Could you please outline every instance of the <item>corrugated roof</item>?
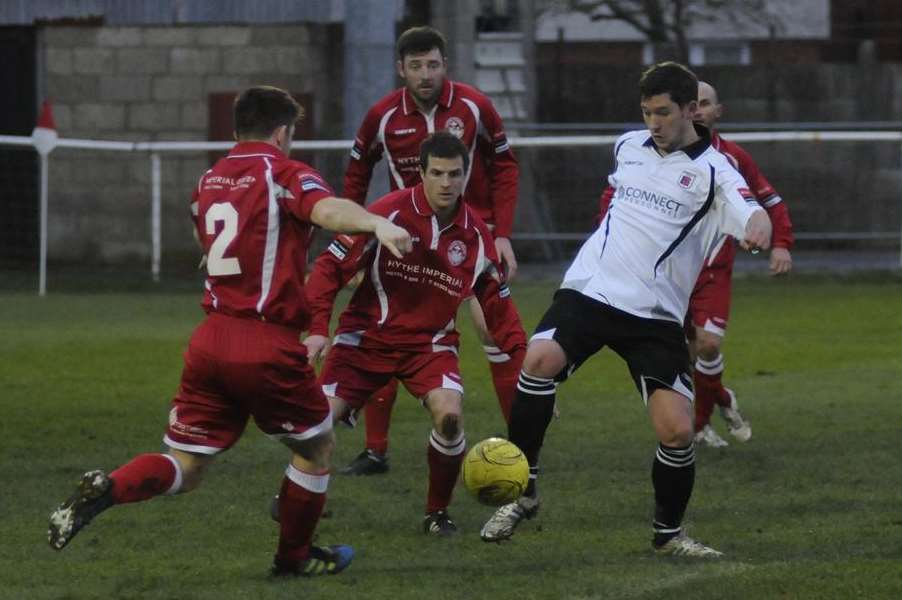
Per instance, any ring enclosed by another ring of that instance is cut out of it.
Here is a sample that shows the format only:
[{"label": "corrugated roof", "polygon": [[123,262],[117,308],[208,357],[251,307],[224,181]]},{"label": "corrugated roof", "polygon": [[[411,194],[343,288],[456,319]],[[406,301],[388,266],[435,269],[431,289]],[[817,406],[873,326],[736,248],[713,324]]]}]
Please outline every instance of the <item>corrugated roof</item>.
[{"label": "corrugated roof", "polygon": [[310,22],[324,23],[343,21],[345,0],[0,0],[0,25],[30,25],[38,21],[94,19],[101,18],[107,25],[155,25],[247,23],[260,24]]}]

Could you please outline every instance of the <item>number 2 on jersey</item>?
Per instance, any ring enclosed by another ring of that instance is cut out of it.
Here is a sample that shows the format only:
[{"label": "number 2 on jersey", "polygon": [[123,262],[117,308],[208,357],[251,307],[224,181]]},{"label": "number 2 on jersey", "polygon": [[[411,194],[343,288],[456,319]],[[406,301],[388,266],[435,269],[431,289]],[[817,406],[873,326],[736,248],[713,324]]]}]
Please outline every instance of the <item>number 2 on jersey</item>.
[{"label": "number 2 on jersey", "polygon": [[237,235],[238,227],[238,213],[231,203],[225,202],[212,204],[205,215],[206,234],[211,235],[216,234],[216,222],[222,222],[223,226],[210,247],[207,260],[207,268],[209,276],[224,276],[241,274],[241,268],[237,257],[224,257],[225,251]]}]

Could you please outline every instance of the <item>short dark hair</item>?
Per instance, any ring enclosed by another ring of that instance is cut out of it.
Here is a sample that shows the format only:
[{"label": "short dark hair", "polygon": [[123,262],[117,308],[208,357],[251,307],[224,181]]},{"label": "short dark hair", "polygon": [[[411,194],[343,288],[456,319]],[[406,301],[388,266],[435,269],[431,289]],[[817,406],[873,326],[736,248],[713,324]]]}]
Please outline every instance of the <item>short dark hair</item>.
[{"label": "short dark hair", "polygon": [[254,86],[243,91],[236,98],[234,105],[234,123],[236,136],[240,139],[266,139],[280,126],[291,126],[303,117],[303,109],[288,92],[282,89],[270,86]]},{"label": "short dark hair", "polygon": [[644,99],[667,93],[676,104],[682,107],[693,101],[698,101],[698,80],[695,74],[685,66],[679,63],[668,61],[653,65],[643,72],[639,82],[640,97]]},{"label": "short dark hair", "polygon": [[444,36],[437,30],[431,27],[424,26],[410,28],[403,32],[397,41],[396,46],[397,55],[399,60],[403,61],[406,55],[411,54],[419,54],[428,52],[434,49],[438,49],[443,58],[446,54],[446,41]]},{"label": "short dark hair", "polygon": [[452,159],[458,156],[462,157],[464,172],[466,173],[469,167],[469,155],[466,147],[460,139],[448,131],[439,131],[430,135],[421,143],[419,159],[420,161],[420,168],[425,172],[428,165],[428,157],[431,156],[439,158]]}]

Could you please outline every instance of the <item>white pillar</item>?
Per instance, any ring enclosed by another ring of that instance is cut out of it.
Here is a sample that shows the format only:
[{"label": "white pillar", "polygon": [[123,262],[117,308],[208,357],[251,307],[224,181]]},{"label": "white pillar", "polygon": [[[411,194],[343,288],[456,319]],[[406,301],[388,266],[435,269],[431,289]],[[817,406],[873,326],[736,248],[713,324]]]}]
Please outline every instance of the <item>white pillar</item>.
[{"label": "white pillar", "polygon": [[151,177],[152,185],[151,208],[150,223],[151,221],[151,239],[152,249],[151,253],[152,261],[151,268],[153,282],[160,282],[161,244],[161,161],[159,152],[154,152],[150,154],[151,162]]},{"label": "white pillar", "polygon": [[48,154],[43,152],[39,154],[40,160],[40,240],[39,269],[39,296],[44,297],[46,293],[47,265],[48,227],[48,166],[49,168]]}]

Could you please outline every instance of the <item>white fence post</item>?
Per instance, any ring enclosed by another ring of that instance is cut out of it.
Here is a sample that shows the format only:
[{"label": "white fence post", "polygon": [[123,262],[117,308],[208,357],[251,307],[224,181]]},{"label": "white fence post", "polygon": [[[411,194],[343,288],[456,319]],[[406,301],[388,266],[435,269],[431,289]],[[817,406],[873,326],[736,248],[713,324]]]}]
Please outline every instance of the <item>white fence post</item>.
[{"label": "white fence post", "polygon": [[151,224],[152,262],[151,266],[153,282],[160,282],[161,244],[161,160],[159,152],[152,152],[150,156],[151,160],[151,178],[152,184],[151,207]]},{"label": "white fence post", "polygon": [[40,153],[40,232],[39,281],[39,296],[43,298],[46,294],[47,266],[48,226],[48,178],[49,153]]}]

